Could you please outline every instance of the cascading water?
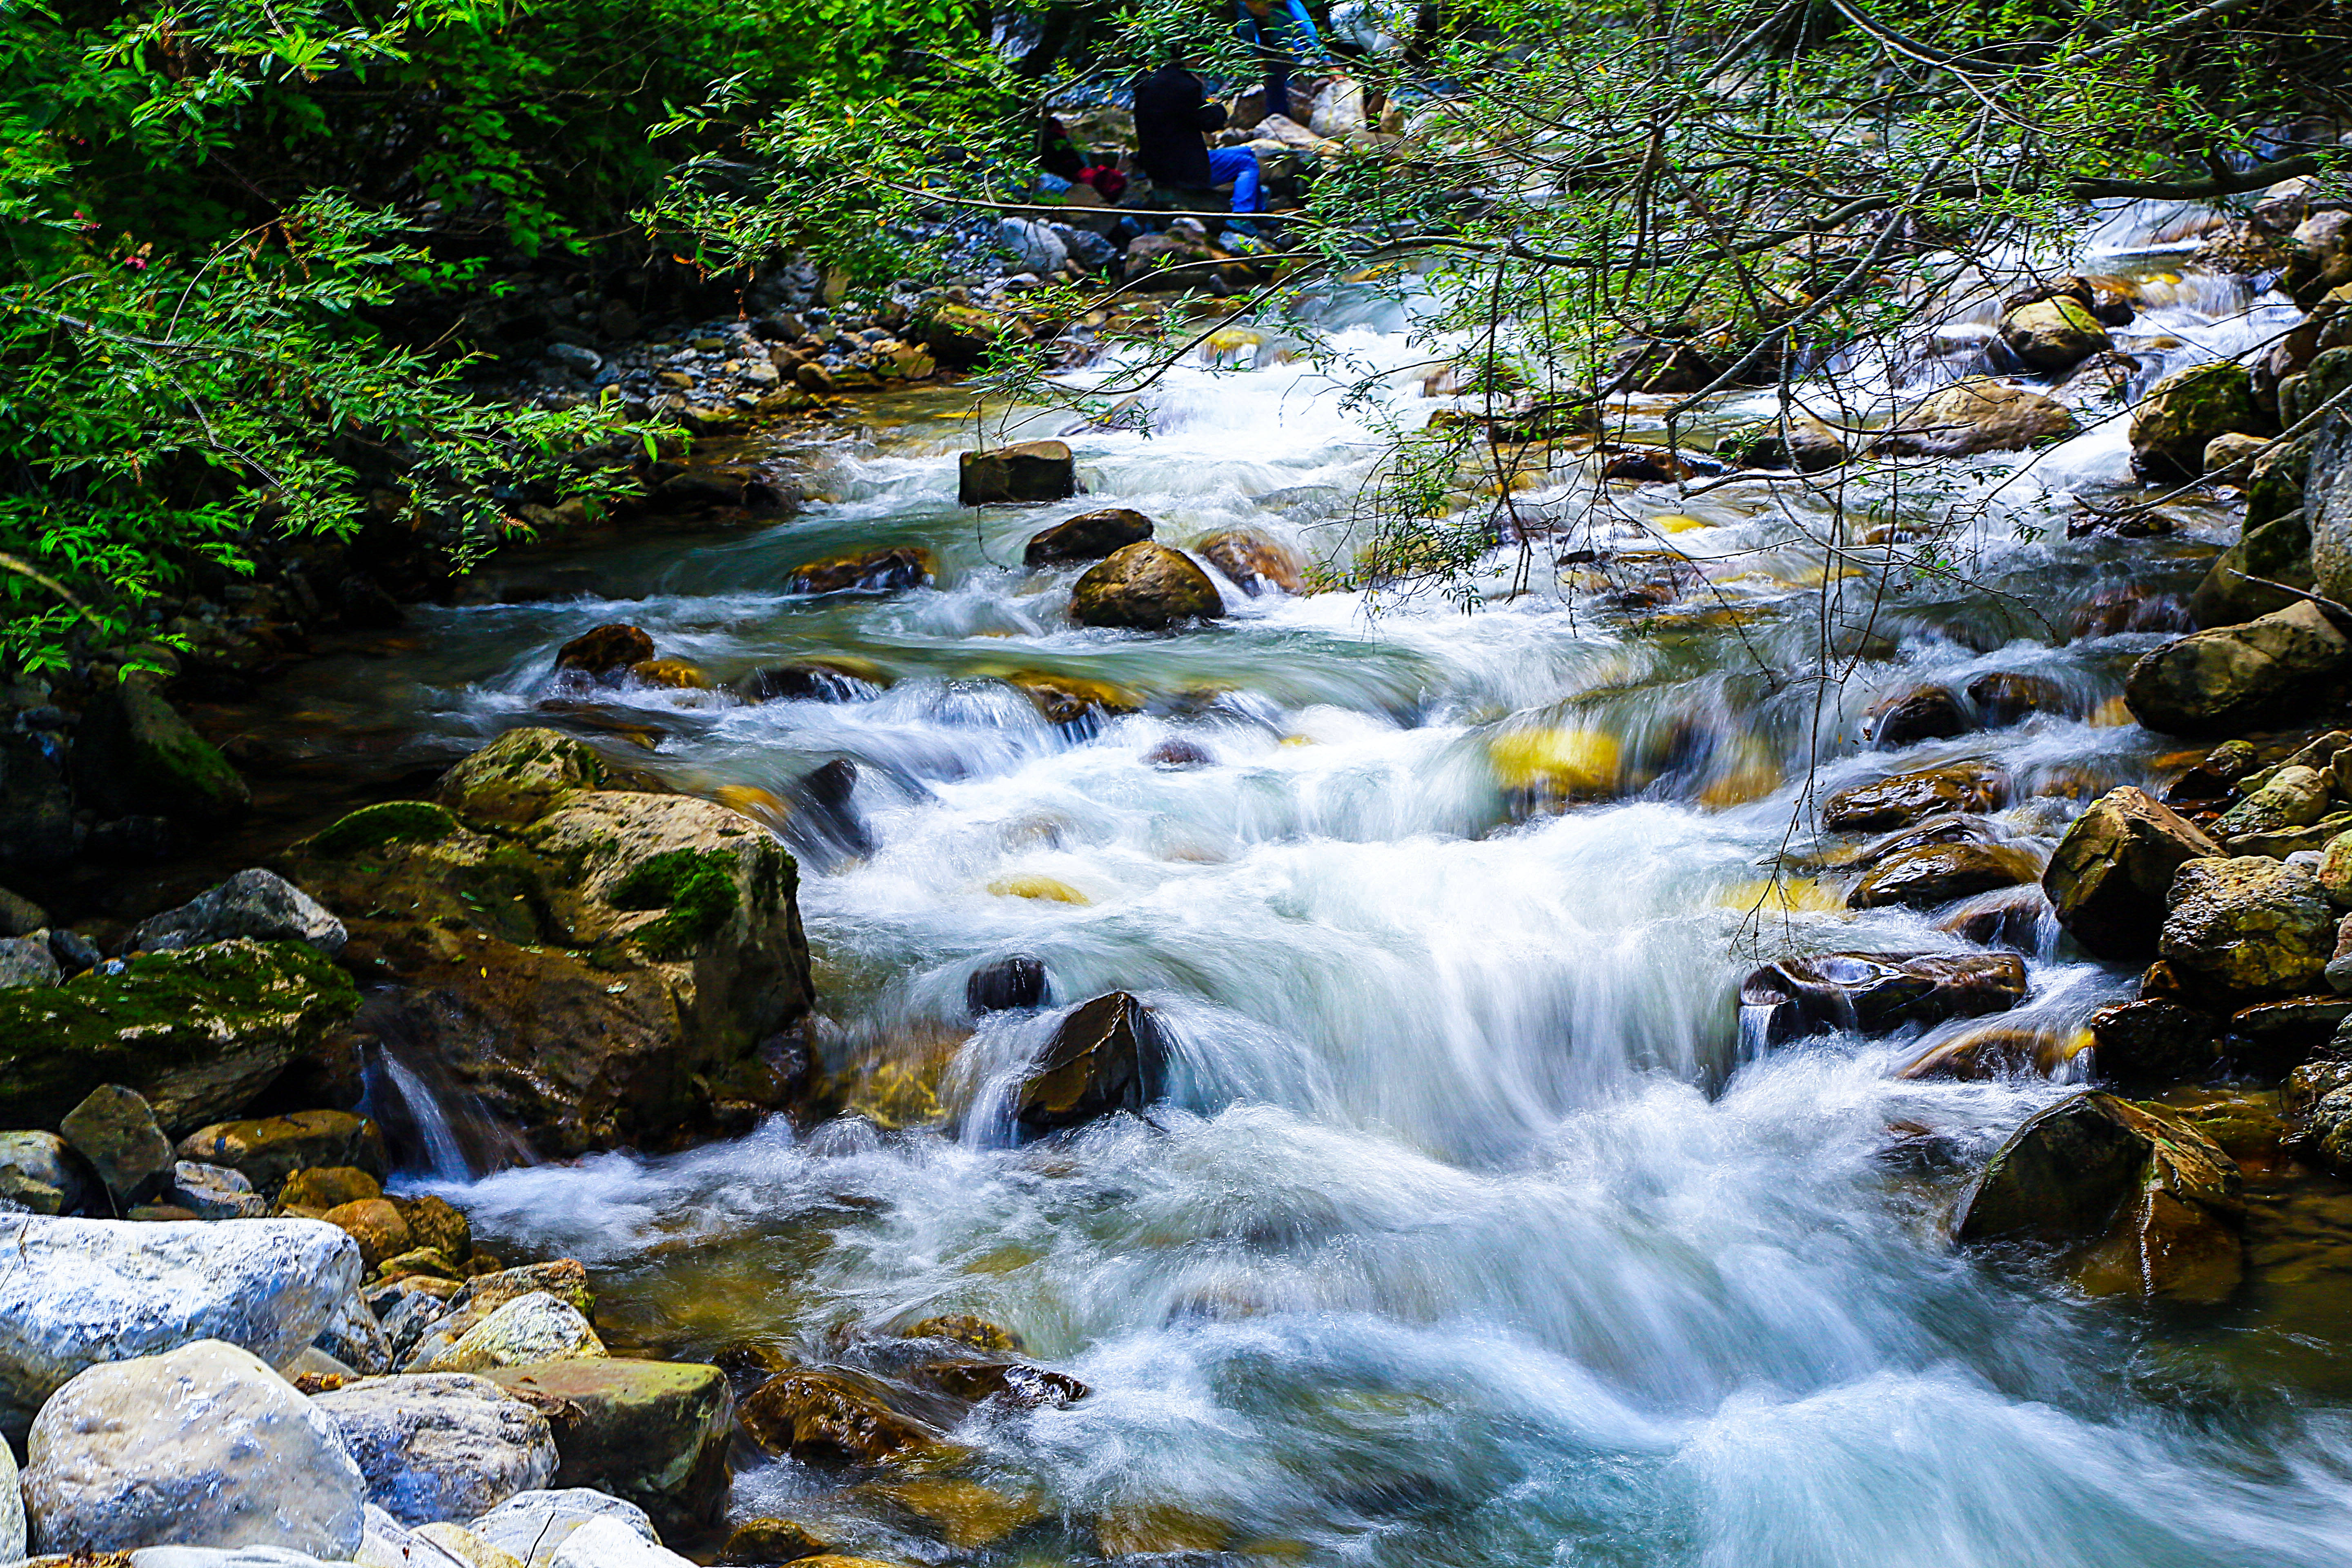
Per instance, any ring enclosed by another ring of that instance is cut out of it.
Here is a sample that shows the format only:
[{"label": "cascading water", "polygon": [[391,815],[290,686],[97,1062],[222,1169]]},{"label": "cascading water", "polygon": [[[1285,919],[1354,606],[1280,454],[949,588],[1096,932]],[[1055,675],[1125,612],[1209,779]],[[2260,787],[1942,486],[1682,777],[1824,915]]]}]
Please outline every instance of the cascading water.
[{"label": "cascading water", "polygon": [[[1911,910],[1845,911],[1812,892],[1815,795],[1894,771],[1992,756],[2021,783],[1999,831],[2046,849],[2078,797],[2153,775],[2153,739],[2112,717],[2122,671],[2157,634],[2066,636],[2068,614],[2110,587],[2183,592],[2200,570],[2167,540],[2064,539],[2071,494],[2123,479],[2120,435],[2103,426],[2053,453],[1949,465],[1940,490],[1611,488],[1613,521],[1500,553],[1483,611],[1347,592],[1254,598],[1226,585],[1227,621],[1168,637],[1075,628],[1063,611],[1075,572],[1015,567],[1028,535],[1080,510],[1135,507],[1177,544],[1243,524],[1345,565],[1347,510],[1381,444],[1316,366],[1270,353],[1248,371],[1180,368],[1147,395],[1151,426],[1071,432],[1089,494],[1059,507],[959,510],[953,458],[971,428],[929,414],[829,455],[824,500],[791,523],[691,550],[634,544],[588,563],[611,595],[436,612],[402,703],[429,740],[471,743],[532,711],[558,642],[618,617],[723,679],[790,657],[855,654],[886,677],[841,700],[735,705],[714,693],[629,689],[592,720],[659,742],[632,761],[696,792],[748,784],[777,795],[835,758],[857,765],[846,837],[793,826],[832,1059],[933,1064],[944,1126],[892,1131],[845,1120],[797,1140],[783,1125],[665,1160],[611,1155],[440,1184],[490,1237],[590,1261],[613,1318],[683,1355],[761,1340],[820,1357],[830,1330],[968,1310],[1007,1324],[1095,1393],[1066,1407],[976,1416],[957,1433],[988,1475],[1073,1521],[1123,1509],[1217,1521],[1230,1548],[1319,1563],[1989,1568],[2341,1563],[2352,1545],[2352,1381],[2297,1283],[2341,1281],[2330,1215],[2257,1227],[2256,1278],[2233,1308],[2157,1310],[2071,1296],[2034,1271],[1952,1251],[1945,1226],[1966,1174],[2058,1083],[1907,1081],[1891,1072],[1965,1026],[1894,1043],[1838,1035],[1770,1050],[1738,1021],[1735,984],[1760,955],[1967,948]],[[1003,1097],[1066,1007],[1114,987],[1139,994],[1168,1020],[1176,1055],[1171,1104],[1043,1145],[1008,1147]],[[1853,743],[1862,710],[1904,686],[2002,672],[2045,676],[2069,701],[2012,728],[1873,753]],[[937,552],[936,584],[887,599],[794,599],[777,586],[801,560],[907,542]],[[1907,575],[1862,539],[1870,526],[1964,504],[1978,587]],[[1328,347],[1395,371],[1384,406],[1412,419],[1425,362],[1391,307],[1343,299],[1326,311]],[[2003,1022],[2064,1036],[2126,978],[2059,955],[2049,928],[2029,941],[2033,997]],[[1059,731],[1002,676],[1078,675],[1139,693],[1147,710]],[[1513,759],[1581,755],[1605,739],[1629,795],[1549,813]],[[1634,610],[1567,547],[1657,552],[1669,542],[1705,574]],[[1054,1008],[967,1017],[966,977],[1016,952],[1045,962]],[[2262,324],[2186,288],[2132,331],[2228,349]],[[738,1512],[829,1506],[821,1479],[780,1460],[738,1477]],[[1590,476],[1552,475],[1517,499],[1523,519],[1572,511]],[[936,1561],[941,1550],[866,1521],[873,1553]],[[1168,740],[1199,748],[1209,766],[1155,765]],[[1044,414],[1006,434],[1060,433]]]}]

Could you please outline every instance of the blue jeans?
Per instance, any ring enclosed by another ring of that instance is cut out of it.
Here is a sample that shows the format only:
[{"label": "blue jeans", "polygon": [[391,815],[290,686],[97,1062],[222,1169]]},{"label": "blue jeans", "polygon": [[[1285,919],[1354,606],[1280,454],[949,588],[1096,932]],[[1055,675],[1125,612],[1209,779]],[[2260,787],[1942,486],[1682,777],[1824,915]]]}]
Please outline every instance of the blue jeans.
[{"label": "blue jeans", "polygon": [[1261,211],[1260,192],[1261,177],[1256,153],[1246,148],[1210,150],[1208,156],[1213,183],[1222,184],[1229,180],[1234,184],[1231,209],[1235,214],[1255,213]]}]

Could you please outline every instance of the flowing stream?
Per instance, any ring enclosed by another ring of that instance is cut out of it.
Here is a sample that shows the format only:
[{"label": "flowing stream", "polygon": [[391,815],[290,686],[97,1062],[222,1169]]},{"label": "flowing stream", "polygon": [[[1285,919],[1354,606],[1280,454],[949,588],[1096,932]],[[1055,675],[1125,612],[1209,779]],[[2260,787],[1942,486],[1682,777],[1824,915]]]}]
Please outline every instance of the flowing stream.
[{"label": "flowing stream", "polygon": [[[2136,494],[2111,406],[2059,450],[1940,464],[1836,491],[1609,483],[1602,521],[1551,532],[1596,487],[1590,464],[1526,479],[1473,615],[1440,595],[1249,595],[1226,584],[1227,620],[1168,637],[1076,628],[1065,610],[1077,570],[1019,567],[1028,536],[1082,510],[1135,507],[1176,545],[1241,525],[1344,569],[1370,537],[1349,522],[1391,418],[1416,424],[1435,407],[1402,300],[1358,289],[1307,304],[1343,371],[1273,331],[1223,340],[1145,394],[1150,430],[993,414],[990,436],[1067,435],[1088,493],[1054,507],[959,510],[955,464],[974,426],[940,393],[878,405],[875,429],[806,452],[821,498],[793,521],[713,539],[634,542],[570,557],[545,596],[424,614],[413,655],[313,675],[302,701],[399,728],[424,754],[448,754],[534,714],[557,644],[604,620],[628,620],[720,680],[794,657],[854,656],[887,677],[831,702],[627,689],[590,719],[632,765],[758,806],[838,757],[857,768],[846,812],[791,815],[828,1062],[939,1097],[936,1126],[845,1119],[797,1138],[781,1119],[747,1138],[657,1160],[618,1154],[437,1183],[495,1246],[586,1259],[611,1316],[648,1345],[701,1357],[755,1342],[820,1360],[835,1334],[960,1310],[1000,1321],[1095,1392],[1069,1406],[974,1417],[958,1436],[1002,1486],[1039,1489],[1074,1533],[1024,1536],[992,1562],[1062,1563],[1097,1514],[1216,1520],[1235,1562],[1962,1568],[2342,1563],[2352,1552],[2352,1374],[2340,1305],[2352,1280],[2352,1198],[2257,1174],[2250,1281],[2230,1307],[2200,1310],[2080,1297],[2033,1268],[1954,1252],[1946,1227],[1969,1173],[2063,1081],[1904,1081],[1893,1071],[1967,1024],[1891,1041],[1832,1035],[1766,1054],[1741,1043],[1735,990],[1756,963],[1798,952],[1973,950],[1927,914],[1839,908],[1812,808],[1831,790],[1895,771],[1990,757],[2019,781],[1999,830],[2045,853],[2082,801],[2184,763],[2119,712],[2121,679],[2231,525],[2184,501],[2169,536],[2067,538],[2075,501]],[[1069,1005],[1117,987],[1157,1007],[1178,1046],[1172,1102],[1042,1145],[1009,1146],[1003,1095]],[[2089,264],[2149,278],[2149,308],[2122,337],[2152,369],[2257,341],[2279,311],[2155,245],[2157,218],[2122,215]],[[2046,677],[2067,701],[2016,725],[1883,752],[1861,744],[1860,716],[1885,695],[1999,671]],[[904,542],[936,552],[934,584],[890,597],[795,598],[780,586],[803,560]],[[2131,977],[2061,952],[2044,921],[2018,1024],[2066,1037]],[[1056,727],[1002,676],[1082,676],[1139,694],[1143,711]],[[971,1019],[966,977],[1013,953],[1045,962],[1054,1005]],[[840,1508],[823,1476],[772,1459],[738,1474],[737,1514]],[[1966,368],[1990,317],[1958,321],[1889,372],[1913,392]],[[1904,525],[1957,518],[1949,578],[1910,566]],[[957,1554],[867,1521],[868,1554],[932,1563]],[[1615,785],[1564,808],[1542,786],[1582,766]],[[1632,439],[1656,439],[1664,398],[1622,405]],[[1176,739],[1209,764],[1159,766],[1149,754]],[[1339,381],[1381,370],[1369,400],[1344,400]]]}]

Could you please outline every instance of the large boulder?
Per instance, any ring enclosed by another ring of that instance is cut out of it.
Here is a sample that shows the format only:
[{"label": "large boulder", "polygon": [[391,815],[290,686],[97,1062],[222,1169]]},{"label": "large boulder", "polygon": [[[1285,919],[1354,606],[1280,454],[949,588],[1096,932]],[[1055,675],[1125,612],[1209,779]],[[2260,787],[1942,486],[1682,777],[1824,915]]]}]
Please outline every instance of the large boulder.
[{"label": "large boulder", "polygon": [[1146,541],[1121,548],[1081,576],[1072,594],[1071,616],[1079,625],[1159,631],[1185,619],[1215,619],[1224,614],[1221,596],[1209,575],[1179,551]]},{"label": "large boulder", "polygon": [[331,1424],[292,1385],[248,1351],[208,1338],[161,1354],[91,1367],[60,1388],[43,1407],[29,1434],[23,1490],[36,1546],[45,1552],[110,1552],[165,1544],[213,1547],[270,1545],[332,1560],[348,1559],[362,1542],[364,1496],[361,1474]]},{"label": "large boulder", "polygon": [[352,1168],[380,1179],[388,1167],[382,1131],[372,1119],[349,1112],[324,1110],[299,1111],[284,1116],[217,1123],[200,1128],[182,1140],[177,1151],[181,1158],[233,1169],[242,1173],[263,1194],[275,1195],[291,1174],[301,1170]]},{"label": "large boulder", "polygon": [[2024,961],[2014,953],[1824,953],[1782,960],[1751,972],[1738,992],[1743,1032],[1762,1045],[1776,1045],[1796,1037],[1842,1029],[1876,1035],[1907,1024],[1931,1024],[1952,1018],[2005,1011],[2025,999],[2029,987]]},{"label": "large boulder", "polygon": [[357,1247],[335,1226],[303,1219],[257,1220],[215,1225],[182,1225],[0,1215],[0,1248],[10,1261],[0,1272],[0,1429],[14,1435],[50,1394],[91,1364],[153,1354],[198,1339],[226,1340],[280,1367],[291,1364],[361,1282],[362,1266]]},{"label": "large boulder", "polygon": [[553,1485],[589,1488],[626,1499],[645,1508],[663,1531],[699,1530],[718,1521],[729,1492],[727,1454],[734,1426],[734,1402],[726,1376],[714,1366],[600,1358],[539,1362],[494,1370],[486,1375],[502,1388],[547,1413],[560,1460]]},{"label": "large boulder", "polygon": [[85,710],[71,748],[71,768],[76,795],[108,816],[151,816],[213,824],[238,816],[250,807],[251,796],[246,783],[217,749],[202,738],[162,695],[153,676],[133,675],[100,686]]},{"label": "large boulder", "polygon": [[[436,784],[435,797],[439,804],[472,824],[527,825],[544,815],[564,795],[601,788],[609,773],[597,752],[581,742],[543,727],[527,727],[508,731],[452,766]],[[442,817],[420,818],[429,838],[447,831]]]},{"label": "large boulder", "polygon": [[2242,1178],[2234,1162],[2200,1132],[2167,1114],[2099,1092],[2084,1090],[2031,1117],[1998,1151],[1963,1202],[1954,1234],[1961,1242],[2027,1241],[2074,1247],[2076,1282],[2105,1293],[2136,1292],[2199,1303],[2222,1300],[2235,1290],[2242,1271]]},{"label": "large boulder", "polygon": [[2075,820],[2055,848],[2042,882],[2061,923],[2084,948],[2100,957],[2118,961],[2141,960],[2154,956],[2175,872],[2188,860],[2220,857],[2221,849],[2201,830],[2139,789],[2125,785],[2102,797]]},{"label": "large boulder", "polygon": [[1900,456],[1954,457],[1990,451],[2024,449],[2072,436],[2076,428],[2075,417],[2063,405],[2040,392],[2010,382],[1975,378],[1938,390],[1905,409],[1876,444],[1876,449]]},{"label": "large boulder", "polygon": [[1116,508],[1087,513],[1045,529],[1030,539],[1024,552],[1024,565],[1037,567],[1068,562],[1102,560],[1124,546],[1153,538],[1154,526],[1150,519],[1132,509]]},{"label": "large boulder", "polygon": [[312,1405],[339,1434],[365,1479],[369,1500],[405,1524],[470,1521],[521,1491],[544,1489],[557,1471],[558,1451],[549,1421],[541,1411],[485,1377],[447,1373],[364,1378],[312,1396]]},{"label": "large boulder", "polygon": [[2190,736],[2242,729],[2311,700],[2315,685],[2336,679],[2352,661],[2352,644],[2316,605],[2301,602],[2248,623],[2193,633],[2147,654],[2133,666],[2126,680],[2125,700],[2135,719],[2151,730]]},{"label": "large boulder", "polygon": [[1078,493],[1074,456],[1068,445],[1057,440],[1039,440],[961,454],[958,499],[964,507],[998,503],[1039,503],[1065,500]]},{"label": "large boulder", "polygon": [[86,972],[57,986],[0,990],[0,1103],[18,1124],[50,1125],[102,1082],[132,1088],[149,1102],[166,1129],[180,1132],[241,1110],[298,1056],[316,1047],[356,1013],[360,998],[346,973],[308,945],[238,939],[181,952],[141,956],[121,966]]},{"label": "large boulder", "polygon": [[2009,782],[2005,773],[1989,763],[1966,763],[1899,774],[1835,792],[1825,803],[1824,825],[1835,831],[1885,832],[1946,813],[1980,813],[1997,809],[2007,801]]},{"label": "large boulder", "polygon": [[124,945],[131,951],[158,952],[175,951],[235,938],[306,942],[331,955],[341,951],[348,935],[341,921],[311,897],[270,870],[256,868],[240,871],[182,906],[150,918],[135,928]]},{"label": "large boulder", "polygon": [[2015,307],[2002,318],[1999,329],[2001,341],[2021,361],[2037,370],[2054,372],[2066,370],[2115,346],[2105,326],[2084,301],[2064,294]]},{"label": "large boulder", "polygon": [[2181,865],[2171,890],[2171,907],[2161,929],[2158,952],[2182,983],[2200,997],[2232,1005],[2310,990],[2318,984],[2336,943],[2337,916],[2310,867],[2260,857],[2194,859]]},{"label": "large boulder", "polygon": [[775,1107],[792,1089],[780,1037],[810,1004],[809,960],[795,902],[797,866],[776,837],[751,818],[692,797],[554,785],[588,774],[561,745],[533,740],[538,760],[494,770],[454,769],[445,791],[471,819],[421,803],[395,835],[352,829],[382,805],[354,815],[289,853],[297,879],[352,917],[346,963],[382,987],[368,1017],[547,1154],[565,1156],[625,1143],[677,1143],[731,1106]]},{"label": "large boulder", "polygon": [[1150,1008],[1125,992],[1113,992],[1084,1003],[1065,1019],[1018,1089],[1014,1114],[1014,1125],[1020,1136],[1032,1139],[1120,1111],[1139,1113],[1164,1093],[1170,1046]]},{"label": "large boulder", "polygon": [[2254,399],[2248,368],[2231,361],[2193,365],[2163,377],[2135,407],[2129,426],[2134,468],[2144,479],[2174,484],[2195,479],[2202,473],[2205,447],[2218,436],[2232,433],[2273,434],[2276,426]]},{"label": "large boulder", "polygon": [[2341,603],[2352,603],[2352,416],[2340,410],[2326,419],[2310,458],[2303,501],[2305,513],[2309,521],[2311,564],[2318,590]]}]

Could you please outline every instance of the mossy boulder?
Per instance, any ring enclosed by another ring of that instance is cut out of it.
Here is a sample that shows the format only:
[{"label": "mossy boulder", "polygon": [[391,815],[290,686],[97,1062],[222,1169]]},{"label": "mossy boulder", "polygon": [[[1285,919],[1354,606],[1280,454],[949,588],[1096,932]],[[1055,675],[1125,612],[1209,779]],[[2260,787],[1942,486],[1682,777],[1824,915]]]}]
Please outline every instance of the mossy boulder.
[{"label": "mossy boulder", "polygon": [[51,1127],[95,1089],[109,1082],[132,1088],[153,1107],[159,1122],[176,1134],[234,1114],[268,1086],[291,1060],[347,1023],[359,1007],[359,994],[338,965],[306,944],[239,940],[134,958],[116,973],[90,970],[59,985],[0,990],[0,1113],[15,1125]]},{"label": "mossy boulder", "polygon": [[2187,860],[2175,876],[2158,951],[2193,996],[2228,1006],[2307,991],[2317,984],[2336,942],[2337,914],[2311,868],[2256,856]]},{"label": "mossy boulder", "polygon": [[1072,593],[1071,617],[1081,626],[1160,631],[1188,619],[1214,619],[1223,615],[1223,598],[1207,574],[1181,552],[1148,541],[1122,547],[1080,577]]},{"label": "mossy boulder", "polygon": [[393,1033],[542,1153],[562,1155],[624,1144],[673,1143],[710,1127],[725,1104],[771,1109],[793,1086],[776,1037],[807,1010],[812,984],[796,906],[797,866],[780,842],[756,821],[706,800],[593,787],[605,776],[593,752],[545,730],[514,731],[450,771],[436,793],[454,808],[411,802],[415,836],[383,836],[361,820],[389,807],[358,813],[289,853],[297,878],[352,916],[345,962],[384,992],[369,1023]]},{"label": "mossy boulder", "polygon": [[2236,626],[2291,606],[2300,601],[2288,588],[2310,591],[2315,586],[2311,532],[2304,511],[2297,509],[2256,523],[2252,504],[2241,537],[2216,558],[2189,602],[2190,617],[2200,630]]},{"label": "mossy boulder", "polygon": [[2352,643],[2315,605],[2301,602],[2246,623],[2197,632],[2154,650],[2136,662],[2126,676],[2124,698],[2132,715],[2147,729],[2180,735],[2226,732],[2305,710],[2352,665]]},{"label": "mossy boulder", "polygon": [[2204,449],[2217,437],[2229,433],[2272,434],[2277,427],[2255,399],[2248,369],[2231,361],[2191,365],[2159,380],[2134,411],[2129,426],[2134,468],[2142,477],[2157,482],[2175,483],[2196,479],[2202,473]]},{"label": "mossy boulder", "polygon": [[202,823],[224,822],[240,816],[251,806],[250,792],[242,778],[216,748],[204,739],[162,695],[155,677],[137,674],[100,688],[75,731],[70,761],[77,796],[108,816],[143,815]]},{"label": "mossy boulder", "polygon": [[728,1486],[727,1452],[734,1426],[734,1401],[727,1378],[716,1366],[601,1358],[570,1358],[493,1369],[485,1375],[512,1394],[548,1414],[560,1459],[551,1487],[593,1489],[643,1506],[663,1531],[688,1531],[715,1524],[723,1511]]}]

